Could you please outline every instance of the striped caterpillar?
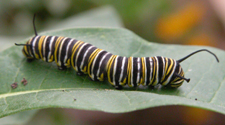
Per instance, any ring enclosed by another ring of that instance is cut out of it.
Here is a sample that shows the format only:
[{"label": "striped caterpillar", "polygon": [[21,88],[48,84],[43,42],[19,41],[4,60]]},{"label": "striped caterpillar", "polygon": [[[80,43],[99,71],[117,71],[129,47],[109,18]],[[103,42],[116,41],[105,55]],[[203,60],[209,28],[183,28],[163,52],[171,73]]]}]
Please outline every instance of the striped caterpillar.
[{"label": "striped caterpillar", "polygon": [[177,88],[183,84],[184,80],[188,82],[191,80],[184,77],[184,73],[180,63],[191,56],[199,52],[204,51],[208,52],[214,56],[219,63],[219,61],[216,55],[210,51],[205,49],[198,50],[178,60],[160,56],[148,57],[125,57],[119,56],[98,48],[88,43],[78,40],[70,38],[58,36],[38,36],[35,26],[35,15],[33,21],[35,36],[30,39],[26,44],[19,44],[15,43],[15,45],[20,46],[24,46],[22,50],[23,54],[27,57],[28,61],[35,59],[41,59],[46,62],[51,62],[55,61],[59,69],[64,69],[68,68],[72,66],[76,71],[78,75],[88,74],[91,79],[95,81],[103,81],[107,78],[110,84],[111,84],[117,89],[122,89],[122,86],[127,85],[130,87],[136,87],[140,85],[149,86],[155,86],[160,84],[163,86],[168,86],[173,88]]}]

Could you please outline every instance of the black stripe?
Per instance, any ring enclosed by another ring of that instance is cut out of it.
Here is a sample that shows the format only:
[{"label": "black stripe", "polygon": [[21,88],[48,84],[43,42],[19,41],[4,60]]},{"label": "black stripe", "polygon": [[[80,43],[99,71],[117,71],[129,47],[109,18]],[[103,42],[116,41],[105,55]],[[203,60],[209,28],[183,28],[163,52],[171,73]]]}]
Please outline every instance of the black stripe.
[{"label": "black stripe", "polygon": [[84,55],[87,50],[90,46],[93,46],[90,44],[86,44],[82,49],[81,51],[80,49],[80,53],[77,60],[77,64],[78,70],[77,68],[78,72],[77,70],[78,73],[82,73],[81,68],[80,70],[80,66],[84,57]]},{"label": "black stripe", "polygon": [[45,38],[43,40],[41,47],[41,51],[40,55],[42,56],[42,59],[44,59],[44,55],[45,56],[43,52],[44,52],[44,42],[47,36],[45,36]]},{"label": "black stripe", "polygon": [[100,74],[104,73],[104,76],[107,77],[107,73],[106,68],[107,65],[109,60],[113,54],[109,53],[111,54],[108,54],[102,62],[102,64],[100,68]]},{"label": "black stripe", "polygon": [[[33,58],[37,58],[35,57],[34,50],[33,50],[33,43],[35,39],[38,38],[39,36],[35,36],[35,37],[33,37],[33,39],[31,40],[30,44],[32,45],[32,46],[30,46],[30,49],[31,51],[30,52],[31,52],[31,55],[33,56]],[[35,45],[34,45],[35,46]],[[34,48],[35,48],[35,47]]]},{"label": "black stripe", "polygon": [[158,69],[159,67],[158,72],[159,70],[158,75],[158,81],[160,84],[161,79],[163,75],[163,70],[165,67],[163,65],[163,58],[161,56],[157,56],[158,62]]},{"label": "black stripe", "polygon": [[54,54],[56,47],[55,49],[57,38],[58,40],[58,36],[55,36],[54,41],[53,39],[52,47],[50,48],[52,48],[51,52],[51,56],[53,56],[53,60],[55,60],[55,58]]},{"label": "black stripe", "polygon": [[[76,62],[76,58],[78,53],[79,48],[82,46],[84,43],[82,43],[80,44],[78,43],[76,46],[78,46],[76,47],[77,49],[72,52],[72,53],[74,53],[73,60],[70,60],[74,62],[74,67],[76,66],[77,62]],[[78,45],[79,44],[79,45]]]},{"label": "black stripe", "polygon": [[121,81],[125,81],[123,80],[127,77],[128,73],[127,74],[128,66],[128,59],[129,58],[125,57],[125,62],[124,67],[123,76],[121,80]]},{"label": "black stripe", "polygon": [[[176,72],[177,74],[179,71],[179,67],[180,66],[176,65],[175,69],[169,82],[170,83],[177,77],[173,74]],[[174,61],[174,65],[173,68],[175,65],[176,61],[172,60]],[[172,72],[172,71],[171,70],[171,72]]]},{"label": "black stripe", "polygon": [[[61,46],[63,40],[67,38],[65,37],[63,37],[59,42],[58,46],[56,46],[58,47],[54,49],[57,49],[57,53],[56,51],[57,55],[56,54],[55,59],[57,62],[61,60],[59,58],[58,60],[60,50],[60,46]],[[61,63],[61,65],[62,65],[62,64]]]},{"label": "black stripe", "polygon": [[[84,60],[84,64],[82,68],[82,70],[84,70],[84,66],[85,67],[89,68],[87,67],[88,65],[88,61],[90,56],[97,48],[98,47],[94,47],[90,49],[87,54]],[[88,69],[87,68],[87,70],[88,70]]]},{"label": "black stripe", "polygon": [[[94,80],[98,80],[97,77],[97,73],[99,66],[100,61],[103,56],[108,52],[106,51],[101,51],[101,52],[97,54],[99,54],[98,57],[94,59],[92,63],[93,63],[95,59],[96,59],[95,64],[94,66],[93,64],[93,68]],[[92,68],[92,67],[91,66],[91,68]]]},{"label": "black stripe", "polygon": [[[64,60],[66,57],[66,53],[67,49],[66,51],[69,41],[72,39],[70,38],[66,38],[63,44],[62,45],[61,53],[60,58],[61,66],[62,68],[66,68],[65,63],[64,65]],[[69,58],[72,58],[68,56],[66,60]],[[73,53],[71,51],[67,53]]]},{"label": "black stripe", "polygon": [[27,54],[24,48],[23,47],[22,52],[26,55],[24,56],[29,57],[31,56]]},{"label": "black stripe", "polygon": [[40,41],[41,36],[37,38],[37,42],[35,44],[35,52],[38,56],[39,59],[41,57],[39,52],[38,45]]},{"label": "black stripe", "polygon": [[[153,79],[151,84],[153,84],[156,80],[157,69],[157,65],[158,65],[157,61],[155,57],[152,58],[153,62],[152,60],[153,65],[152,63],[153,67],[152,71],[153,69],[152,74],[154,70],[156,72],[152,75],[152,79]],[[152,85],[152,86],[153,86],[154,85]]]},{"label": "black stripe", "polygon": [[120,56],[118,57],[117,58],[117,64],[116,71],[114,71],[115,73],[114,77],[115,79],[116,86],[119,86],[120,81],[119,80],[122,70],[121,71],[122,66],[121,68],[122,64],[122,59],[124,58]]},{"label": "black stripe", "polygon": [[45,48],[42,49],[45,49],[45,55],[44,55],[46,59],[46,63],[47,62],[49,61],[48,56],[50,50],[49,49],[50,41],[52,37],[53,36],[49,36],[46,41],[45,44]]},{"label": "black stripe", "polygon": [[[172,72],[173,67],[174,67],[174,63],[173,62],[173,66],[171,60],[168,58],[168,65],[167,70],[170,66],[171,64],[172,66],[172,67],[170,71],[166,76],[163,82],[166,81]],[[169,84],[171,82],[166,83]]]},{"label": "black stripe", "polygon": [[150,62],[150,58],[149,57],[145,57],[145,61],[146,65],[147,75],[146,74],[147,78],[144,79],[146,79],[145,83],[146,87],[150,82],[149,78],[150,80],[150,76],[151,68],[150,70],[151,67]]},{"label": "black stripe", "polygon": [[143,69],[142,71],[143,65],[142,67],[143,63],[142,65],[142,60],[143,59],[139,58],[139,67],[140,65],[139,72],[139,79],[138,83],[140,83],[143,76]]},{"label": "black stripe", "polygon": [[114,57],[112,64],[110,68],[110,78],[112,83],[113,81],[114,73],[113,75],[114,69],[113,71],[114,67],[115,59]]},{"label": "black stripe", "polygon": [[[167,68],[168,71],[169,66],[170,68],[171,62],[169,58],[166,59],[169,61],[166,62],[165,60],[165,66],[166,66],[167,63],[167,67],[164,68]],[[166,70],[165,72],[166,77],[165,75],[165,77],[163,81],[161,82],[163,83],[168,79],[169,75],[166,75]]]},{"label": "black stripe", "polygon": [[132,63],[133,65],[132,66],[133,70],[132,75],[133,78],[132,79],[133,83],[132,83],[134,87],[137,87],[137,81],[136,83],[137,79],[137,77],[139,70],[138,71],[138,66],[137,62],[138,64],[137,60],[138,58],[137,57],[133,57],[133,62]]}]

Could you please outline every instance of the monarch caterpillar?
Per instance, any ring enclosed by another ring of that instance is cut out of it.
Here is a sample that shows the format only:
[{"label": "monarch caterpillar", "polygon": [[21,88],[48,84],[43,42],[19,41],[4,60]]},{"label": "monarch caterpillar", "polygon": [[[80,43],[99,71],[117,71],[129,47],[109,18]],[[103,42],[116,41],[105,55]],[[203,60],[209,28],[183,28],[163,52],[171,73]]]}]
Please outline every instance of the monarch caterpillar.
[{"label": "monarch caterpillar", "polygon": [[160,56],[148,57],[125,57],[119,56],[98,48],[88,43],[78,40],[70,38],[58,36],[38,36],[35,25],[35,14],[33,20],[33,24],[35,36],[30,39],[26,44],[19,44],[15,43],[15,45],[20,46],[24,46],[22,50],[23,54],[27,57],[28,61],[34,59],[41,59],[46,62],[51,62],[55,61],[59,69],[64,69],[68,68],[72,66],[76,70],[78,75],[88,74],[91,79],[95,81],[104,81],[106,76],[108,80],[116,89],[122,89],[122,86],[127,85],[131,87],[136,87],[140,85],[149,86],[155,86],[159,84],[163,86],[167,86],[175,88],[181,86],[184,80],[189,83],[190,79],[184,77],[184,73],[180,63],[191,56],[199,52],[204,51],[208,52],[214,56],[219,63],[219,61],[216,55],[210,51],[205,49],[198,50],[178,60]]}]

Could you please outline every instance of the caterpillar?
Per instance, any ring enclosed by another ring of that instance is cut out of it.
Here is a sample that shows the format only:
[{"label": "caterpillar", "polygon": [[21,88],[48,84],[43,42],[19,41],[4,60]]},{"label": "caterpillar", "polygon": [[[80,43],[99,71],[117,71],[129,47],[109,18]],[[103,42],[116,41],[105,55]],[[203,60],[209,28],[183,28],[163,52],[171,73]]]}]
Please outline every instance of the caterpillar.
[{"label": "caterpillar", "polygon": [[51,62],[55,61],[57,65],[60,70],[68,68],[72,66],[76,71],[78,75],[88,74],[90,78],[94,81],[103,81],[106,79],[117,89],[122,89],[124,85],[128,85],[130,87],[136,87],[140,85],[148,86],[153,87],[157,85],[168,86],[168,87],[177,88],[182,85],[184,81],[189,82],[190,78],[184,78],[184,72],[180,64],[180,63],[188,58],[193,55],[199,52],[205,51],[211,54],[216,58],[217,62],[220,62],[217,56],[209,50],[205,49],[198,50],[178,60],[173,60],[175,59],[160,56],[148,57],[125,57],[113,54],[104,50],[98,48],[88,43],[78,40],[70,38],[59,36],[38,36],[35,25],[35,14],[33,20],[33,24],[35,36],[30,39],[24,44],[20,44],[14,43],[18,46],[23,46],[22,51],[28,61],[35,59],[41,59],[46,62]]}]

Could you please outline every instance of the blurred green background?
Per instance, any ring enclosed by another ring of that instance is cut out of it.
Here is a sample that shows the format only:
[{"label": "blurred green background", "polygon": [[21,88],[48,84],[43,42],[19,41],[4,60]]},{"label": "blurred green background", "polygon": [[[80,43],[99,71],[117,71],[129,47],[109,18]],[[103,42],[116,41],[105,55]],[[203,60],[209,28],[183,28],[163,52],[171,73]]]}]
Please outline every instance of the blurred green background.
[{"label": "blurred green background", "polygon": [[[37,13],[36,22],[36,27],[38,32],[53,30],[58,30],[66,28],[83,27],[124,27],[134,32],[143,38],[149,41],[170,44],[201,45],[211,46],[223,49],[225,48],[224,46],[225,2],[221,1],[209,0],[138,0],[0,0],[0,51],[1,51],[11,46],[16,42],[20,42],[24,39],[34,35],[32,23],[33,14]],[[114,124],[119,123],[140,124],[153,123],[151,124],[169,123],[173,124],[177,123],[188,124],[208,124],[225,123],[223,115],[216,113],[200,109],[180,106],[167,106],[165,107],[160,107],[127,113],[119,114],[114,114],[99,112],[68,109],[49,109],[30,111],[17,114],[0,119],[0,123],[5,124],[13,123],[22,124],[102,124]]]}]

